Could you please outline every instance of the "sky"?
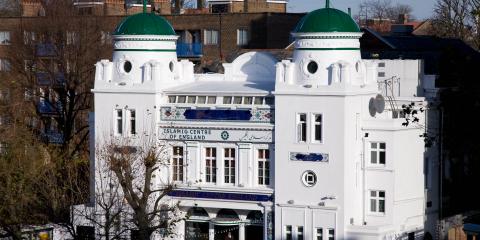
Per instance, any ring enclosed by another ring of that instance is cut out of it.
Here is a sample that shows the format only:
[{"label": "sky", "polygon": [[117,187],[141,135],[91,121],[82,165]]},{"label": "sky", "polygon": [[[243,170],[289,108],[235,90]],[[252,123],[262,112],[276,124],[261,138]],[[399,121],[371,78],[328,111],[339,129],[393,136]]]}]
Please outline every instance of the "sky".
[{"label": "sky", "polygon": [[[418,19],[425,19],[431,17],[436,0],[391,0],[393,4],[399,3],[411,5],[413,9],[413,15]],[[308,12],[325,6],[325,0],[289,0],[287,12]],[[342,10],[346,12],[349,6],[352,8],[352,14],[354,15],[358,14],[359,3],[363,0],[330,0],[330,6]]]}]

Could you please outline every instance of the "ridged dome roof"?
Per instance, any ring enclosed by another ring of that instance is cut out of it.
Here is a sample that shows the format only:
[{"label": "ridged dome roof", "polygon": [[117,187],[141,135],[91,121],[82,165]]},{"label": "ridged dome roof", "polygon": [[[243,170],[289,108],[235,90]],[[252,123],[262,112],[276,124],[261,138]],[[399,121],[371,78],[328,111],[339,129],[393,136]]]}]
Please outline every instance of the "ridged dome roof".
[{"label": "ridged dome roof", "polygon": [[360,32],[360,28],[350,15],[340,10],[332,8],[328,8],[319,9],[311,12],[301,19],[297,25],[294,31],[296,33],[310,33],[341,32]]},{"label": "ridged dome roof", "polygon": [[156,15],[152,13],[140,13],[127,17],[118,25],[113,34],[116,35],[176,35],[175,31],[168,21],[164,18],[160,16]]}]

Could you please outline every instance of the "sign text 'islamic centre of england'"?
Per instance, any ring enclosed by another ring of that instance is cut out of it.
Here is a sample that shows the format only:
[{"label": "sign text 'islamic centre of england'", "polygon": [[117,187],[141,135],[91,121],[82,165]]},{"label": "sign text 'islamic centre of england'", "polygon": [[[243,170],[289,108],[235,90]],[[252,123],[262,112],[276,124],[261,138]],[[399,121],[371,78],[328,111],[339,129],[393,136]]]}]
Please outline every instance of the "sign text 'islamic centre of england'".
[{"label": "sign text 'islamic centre of england'", "polygon": [[223,129],[193,128],[180,128],[170,127],[165,126],[160,128],[160,139],[170,140],[189,141],[224,141],[247,142],[268,143],[272,142],[273,131],[269,130],[253,130]]}]

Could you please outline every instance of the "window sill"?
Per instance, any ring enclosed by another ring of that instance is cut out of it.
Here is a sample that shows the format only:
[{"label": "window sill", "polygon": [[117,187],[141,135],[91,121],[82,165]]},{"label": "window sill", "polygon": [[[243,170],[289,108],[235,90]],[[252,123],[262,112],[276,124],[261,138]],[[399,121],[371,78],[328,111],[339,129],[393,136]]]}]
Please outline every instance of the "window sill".
[{"label": "window sill", "polygon": [[385,213],[377,212],[371,212],[367,213],[367,216],[376,217],[385,217],[386,215]]}]

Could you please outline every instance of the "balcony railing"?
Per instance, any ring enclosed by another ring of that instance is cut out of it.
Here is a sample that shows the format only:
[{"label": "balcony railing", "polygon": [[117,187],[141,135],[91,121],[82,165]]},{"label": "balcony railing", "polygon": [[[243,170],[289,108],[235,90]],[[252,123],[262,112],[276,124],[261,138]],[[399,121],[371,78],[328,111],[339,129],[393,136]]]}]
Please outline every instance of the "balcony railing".
[{"label": "balcony railing", "polygon": [[44,100],[40,100],[42,101],[39,101],[37,106],[39,113],[44,114],[59,114],[62,110],[62,106],[60,102],[58,102],[55,104],[56,106],[49,102]]},{"label": "balcony railing", "polygon": [[48,43],[44,44],[37,44],[36,47],[36,56],[41,57],[52,57],[56,55],[56,49],[54,44],[51,44]]},{"label": "balcony railing", "polygon": [[177,43],[177,48],[176,50],[178,57],[201,57],[203,54],[202,43]]},{"label": "balcony railing", "polygon": [[47,143],[57,144],[61,144],[64,142],[63,135],[63,134],[58,132],[52,131],[46,131],[41,134],[44,141],[49,142]]},{"label": "balcony railing", "polygon": [[42,86],[61,85],[65,83],[65,77],[63,73],[57,73],[56,72],[54,81],[52,83],[52,78],[51,74],[43,72],[38,72],[40,73],[36,73],[37,83],[38,85]]}]

